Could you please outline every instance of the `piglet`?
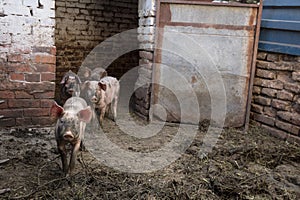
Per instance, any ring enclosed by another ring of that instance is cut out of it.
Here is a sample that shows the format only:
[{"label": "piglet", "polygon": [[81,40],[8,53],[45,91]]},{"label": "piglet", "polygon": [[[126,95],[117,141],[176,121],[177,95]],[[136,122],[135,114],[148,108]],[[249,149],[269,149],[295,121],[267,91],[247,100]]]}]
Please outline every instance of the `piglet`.
[{"label": "piglet", "polygon": [[[67,175],[71,173],[74,169],[77,156],[80,146],[82,139],[83,141],[86,124],[90,122],[92,115],[92,111],[85,101],[85,100],[79,97],[70,97],[65,103],[63,107],[60,106],[55,102],[50,111],[52,117],[54,117],[57,121],[55,128],[55,136],[57,144],[58,150],[61,156],[63,172]],[[68,164],[67,156],[68,152],[67,151],[66,146],[68,143],[72,145],[72,150],[70,160]]]},{"label": "piglet", "polygon": [[117,122],[116,121],[117,113],[117,107],[119,95],[120,85],[119,81],[115,78],[110,76],[107,76],[103,78],[98,82],[98,86],[93,97],[92,97],[90,101],[94,103],[94,107],[99,109],[100,113],[99,119],[101,127],[102,125],[103,127],[103,119],[106,111],[109,109],[112,111],[113,117],[113,121]]},{"label": "piglet", "polygon": [[80,94],[80,87],[81,81],[78,75],[73,72],[70,69],[64,76],[61,81],[60,84],[60,100],[61,100],[60,104],[63,106],[67,99],[73,96],[77,96],[77,98]]}]

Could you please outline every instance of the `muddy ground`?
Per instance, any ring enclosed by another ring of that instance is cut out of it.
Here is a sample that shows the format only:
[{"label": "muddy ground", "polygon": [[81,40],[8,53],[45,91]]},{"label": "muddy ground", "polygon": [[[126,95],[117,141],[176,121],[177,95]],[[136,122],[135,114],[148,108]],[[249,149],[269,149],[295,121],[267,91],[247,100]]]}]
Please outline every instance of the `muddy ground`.
[{"label": "muddy ground", "polygon": [[[247,133],[234,129],[224,130],[212,152],[205,157],[200,158],[198,154],[206,131],[205,126],[200,127],[196,137],[189,148],[174,162],[160,170],[148,173],[134,173],[122,172],[107,166],[93,157],[88,151],[80,151],[75,173],[68,177],[63,176],[59,156],[57,152],[54,137],[53,127],[40,129],[12,129],[0,131],[0,199],[147,199],[151,200],[158,199],[300,199],[300,149],[298,145],[279,140],[270,136],[258,128],[251,126]],[[110,120],[105,120],[104,132],[108,133],[108,138],[123,149],[135,152],[150,152],[157,149],[172,139],[178,127],[168,125],[157,135],[147,139],[134,139],[121,132]]]}]

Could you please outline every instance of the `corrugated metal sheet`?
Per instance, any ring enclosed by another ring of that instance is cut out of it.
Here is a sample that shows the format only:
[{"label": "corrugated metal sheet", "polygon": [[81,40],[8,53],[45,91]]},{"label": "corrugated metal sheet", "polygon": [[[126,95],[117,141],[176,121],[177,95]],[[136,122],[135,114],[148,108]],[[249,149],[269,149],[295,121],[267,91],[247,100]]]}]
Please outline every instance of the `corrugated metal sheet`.
[{"label": "corrugated metal sheet", "polygon": [[[226,116],[225,117],[225,127],[241,127],[246,125],[249,108],[249,91],[253,74],[253,63],[255,52],[255,44],[257,44],[257,23],[259,6],[257,5],[211,3],[196,1],[174,1],[162,0],[159,5],[158,31],[157,48],[155,55],[154,82],[158,84],[153,89],[152,105],[158,104],[166,109],[167,121],[176,122],[194,123],[198,120],[210,119],[222,117],[222,102],[225,103]],[[157,112],[153,108],[153,115],[159,117],[162,113],[160,108]],[[195,104],[194,95],[197,97],[198,105]]]},{"label": "corrugated metal sheet", "polygon": [[300,55],[300,0],[264,0],[264,1],[261,25],[261,29],[259,45],[259,49],[272,52],[284,53],[294,55]]}]

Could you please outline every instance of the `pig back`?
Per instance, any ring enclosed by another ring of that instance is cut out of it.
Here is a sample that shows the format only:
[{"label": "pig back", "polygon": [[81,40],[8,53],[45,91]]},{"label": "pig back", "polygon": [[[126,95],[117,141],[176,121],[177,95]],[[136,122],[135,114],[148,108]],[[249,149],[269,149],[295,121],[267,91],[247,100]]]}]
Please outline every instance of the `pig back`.
[{"label": "pig back", "polygon": [[67,100],[64,105],[63,107],[65,112],[69,112],[76,113],[83,109],[85,109],[87,107],[87,103],[86,102],[83,98],[79,97],[72,97],[68,99]]}]

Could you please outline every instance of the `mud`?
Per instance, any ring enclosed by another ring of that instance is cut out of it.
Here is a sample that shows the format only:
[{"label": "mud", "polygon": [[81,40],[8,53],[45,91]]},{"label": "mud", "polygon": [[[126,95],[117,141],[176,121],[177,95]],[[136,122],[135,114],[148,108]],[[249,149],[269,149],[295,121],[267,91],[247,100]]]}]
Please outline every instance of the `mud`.
[{"label": "mud", "polygon": [[[262,130],[251,125],[247,133],[237,129],[228,129],[223,131],[216,146],[209,155],[199,158],[199,152],[206,129],[201,127],[189,148],[174,162],[160,170],[149,173],[130,173],[122,172],[106,166],[101,162],[94,158],[88,150],[79,152],[75,173],[66,178],[62,173],[60,159],[56,149],[56,143],[54,137],[53,127],[38,129],[6,129],[0,131],[0,199],[146,199],[150,200],[159,199],[300,199],[300,150],[299,146],[271,137]],[[125,150],[136,152],[149,152],[158,149],[173,138],[178,128],[176,125],[168,125],[158,134],[150,139],[136,139],[123,133],[109,119],[105,119],[104,131],[110,140]]]}]

